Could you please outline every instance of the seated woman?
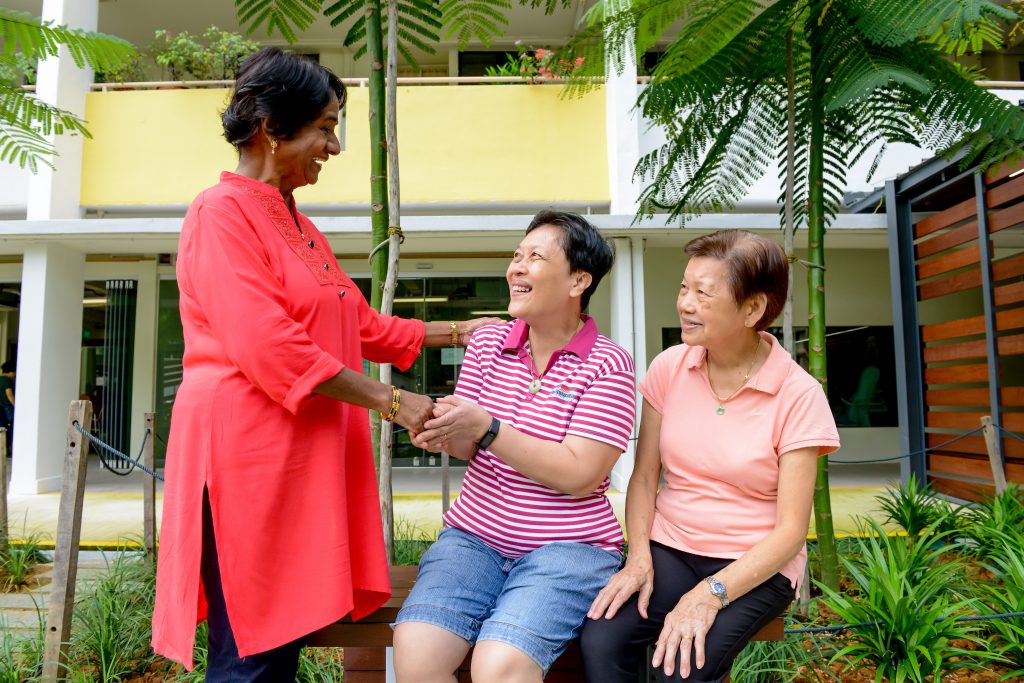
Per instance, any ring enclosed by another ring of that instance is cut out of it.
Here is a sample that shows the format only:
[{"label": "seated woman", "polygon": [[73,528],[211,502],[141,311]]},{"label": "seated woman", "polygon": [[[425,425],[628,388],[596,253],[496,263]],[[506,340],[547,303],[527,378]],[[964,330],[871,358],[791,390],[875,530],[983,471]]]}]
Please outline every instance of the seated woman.
[{"label": "seated woman", "polygon": [[657,356],[639,387],[644,399],[636,461],[627,492],[628,561],[594,600],[581,640],[586,677],[593,683],[633,682],[648,645],[657,639],[652,664],[663,669],[663,681],[719,681],[728,675],[733,659],[760,628],[787,609],[806,562],[805,544],[818,458],[839,448],[837,430],[821,385],[796,364],[773,336],[763,332],[783,309],[787,291],[788,264],[783,250],[773,241],[744,231],[728,230],[697,238],[686,246],[688,261],[677,301],[683,343]]},{"label": "seated woman", "polygon": [[417,580],[396,621],[394,641],[397,680],[403,683],[455,680],[453,674],[475,642],[471,673],[475,681],[539,681],[580,629],[592,601],[621,563],[622,532],[605,493],[611,468],[626,447],[633,428],[635,405],[633,362],[628,353],[598,333],[594,320],[581,313],[614,259],[611,247],[593,226],[578,215],[546,211],[534,217],[507,270],[512,322],[479,327],[468,347],[455,396],[441,398],[416,443],[470,461],[460,496],[446,515],[444,530],[422,559]]}]

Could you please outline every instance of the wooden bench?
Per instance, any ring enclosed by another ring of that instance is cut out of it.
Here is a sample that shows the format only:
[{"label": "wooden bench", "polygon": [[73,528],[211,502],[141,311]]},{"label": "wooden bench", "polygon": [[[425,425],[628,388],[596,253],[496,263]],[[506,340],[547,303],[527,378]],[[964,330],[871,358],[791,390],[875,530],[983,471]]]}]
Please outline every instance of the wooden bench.
[{"label": "wooden bench", "polygon": [[[312,634],[306,643],[312,647],[342,647],[345,651],[345,683],[383,683],[386,679],[386,648],[391,646],[393,633],[390,625],[395,619],[415,580],[417,567],[391,567],[392,597],[380,608],[360,621],[354,622],[347,617]],[[555,663],[544,680],[548,683],[582,683],[584,679],[580,651],[575,640],[566,651]],[[781,640],[783,636],[783,619],[774,620],[755,635],[753,640]],[[460,683],[470,683],[471,651],[458,669],[458,679]]]}]

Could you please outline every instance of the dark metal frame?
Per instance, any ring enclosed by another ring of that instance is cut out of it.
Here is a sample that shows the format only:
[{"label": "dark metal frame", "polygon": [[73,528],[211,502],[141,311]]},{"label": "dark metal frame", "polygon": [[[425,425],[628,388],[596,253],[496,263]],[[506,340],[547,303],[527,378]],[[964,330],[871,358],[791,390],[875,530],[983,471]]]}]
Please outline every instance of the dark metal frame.
[{"label": "dark metal frame", "polygon": [[[911,473],[921,482],[925,482],[928,468],[926,448],[923,343],[920,330],[914,250],[913,215],[914,205],[971,179],[977,205],[977,216],[991,413],[994,424],[1001,424],[1001,390],[990,243],[984,174],[976,168],[960,171],[955,158],[950,160],[934,159],[887,183],[881,192],[877,192],[861,201],[866,206],[879,200],[879,194],[884,193],[889,235],[891,288],[896,365],[896,382],[901,451],[910,456],[901,463],[901,477],[905,482]],[[997,439],[1000,459],[1005,463],[1001,438]]]}]

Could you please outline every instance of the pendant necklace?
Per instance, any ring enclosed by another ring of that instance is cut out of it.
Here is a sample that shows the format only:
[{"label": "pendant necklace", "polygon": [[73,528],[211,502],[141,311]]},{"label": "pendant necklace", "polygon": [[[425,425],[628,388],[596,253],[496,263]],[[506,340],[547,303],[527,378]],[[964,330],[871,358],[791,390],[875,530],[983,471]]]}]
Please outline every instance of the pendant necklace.
[{"label": "pendant necklace", "polygon": [[[541,373],[534,358],[532,342],[528,350],[531,362],[531,374],[534,376],[528,386],[529,392],[533,395],[539,393],[542,388],[542,383],[543,373]],[[582,328],[584,323],[582,317],[578,323],[575,331],[572,336],[573,339]]]},{"label": "pendant necklace", "polygon": [[530,383],[528,389],[531,394],[536,395],[542,388],[542,375],[537,368],[534,358],[531,345],[529,352],[531,363],[531,374],[533,374],[533,378]]},{"label": "pendant necklace", "polygon": [[733,398],[747,383],[749,379],[759,351],[761,340],[760,336],[758,335],[754,353],[750,364],[746,372],[743,376],[743,381],[737,389],[728,396],[723,398],[718,395],[713,386],[711,378],[710,359],[710,354],[706,351],[706,364],[709,387],[713,395],[718,402],[718,406],[714,412],[718,415],[724,415],[726,410],[723,404]]}]

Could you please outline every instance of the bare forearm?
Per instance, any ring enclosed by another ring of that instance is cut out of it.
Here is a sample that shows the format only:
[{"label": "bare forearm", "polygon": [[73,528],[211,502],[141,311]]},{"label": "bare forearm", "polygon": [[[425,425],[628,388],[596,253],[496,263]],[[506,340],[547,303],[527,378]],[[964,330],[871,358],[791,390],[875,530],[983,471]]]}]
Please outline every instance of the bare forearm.
[{"label": "bare forearm", "polygon": [[727,587],[730,600],[734,600],[750,591],[778,572],[796,556],[805,542],[806,530],[776,528],[747,552],[716,575]]},{"label": "bare forearm", "polygon": [[650,537],[653,521],[657,491],[657,480],[651,482],[647,478],[633,477],[628,484],[626,502],[626,521],[627,539],[629,543],[629,557],[630,561],[643,560],[650,561]]},{"label": "bare forearm", "polygon": [[357,372],[345,368],[335,376],[321,383],[314,388],[314,393],[326,396],[340,401],[357,405],[385,413],[389,412],[392,401],[392,392],[391,387]]},{"label": "bare forearm", "polygon": [[582,496],[592,492],[604,478],[604,473],[596,480],[592,461],[584,463],[580,456],[565,444],[526,435],[507,424],[503,424],[497,437],[489,448],[504,461],[524,475],[543,485],[569,495]]}]

